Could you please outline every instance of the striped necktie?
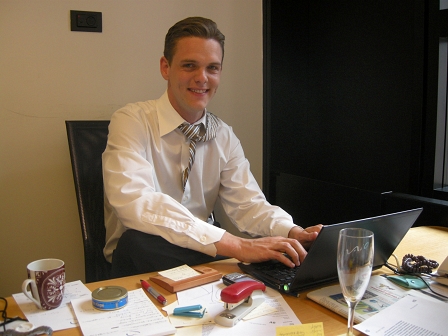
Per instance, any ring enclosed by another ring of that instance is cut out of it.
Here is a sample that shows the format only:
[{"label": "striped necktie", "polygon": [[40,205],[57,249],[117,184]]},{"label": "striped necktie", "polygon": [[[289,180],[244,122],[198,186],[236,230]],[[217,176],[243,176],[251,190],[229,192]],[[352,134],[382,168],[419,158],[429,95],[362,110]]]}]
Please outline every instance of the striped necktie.
[{"label": "striped necktie", "polygon": [[218,124],[218,118],[211,113],[207,112],[206,122],[207,126],[205,132],[200,132],[203,126],[202,124],[192,125],[186,122],[183,123],[178,127],[185,135],[190,141],[189,148],[190,155],[188,165],[182,173],[182,182],[183,190],[185,190],[185,186],[187,181],[195,159],[196,145],[199,140],[204,142],[212,139],[216,137],[216,133]]}]

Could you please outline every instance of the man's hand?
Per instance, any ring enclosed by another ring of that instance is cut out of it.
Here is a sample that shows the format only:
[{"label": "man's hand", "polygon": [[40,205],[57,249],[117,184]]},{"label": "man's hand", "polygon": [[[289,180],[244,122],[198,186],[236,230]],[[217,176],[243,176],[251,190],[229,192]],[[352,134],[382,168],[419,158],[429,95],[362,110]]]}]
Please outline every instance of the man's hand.
[{"label": "man's hand", "polygon": [[293,238],[299,241],[300,244],[306,249],[308,249],[317,237],[319,233],[323,226],[322,224],[318,224],[304,229],[299,226],[293,227],[290,231],[288,235],[289,238]]},{"label": "man's hand", "polygon": [[[282,237],[267,237],[252,239],[247,239],[235,236],[227,232],[223,236],[220,241],[215,243],[217,250],[217,254],[235,258],[243,262],[260,262],[274,259],[279,261],[290,267],[298,266],[304,259],[307,253],[304,246],[310,246],[317,236],[322,226],[323,225],[317,225],[304,230],[298,226],[290,230],[288,238]],[[284,255],[285,254],[289,255],[290,259]]]}]

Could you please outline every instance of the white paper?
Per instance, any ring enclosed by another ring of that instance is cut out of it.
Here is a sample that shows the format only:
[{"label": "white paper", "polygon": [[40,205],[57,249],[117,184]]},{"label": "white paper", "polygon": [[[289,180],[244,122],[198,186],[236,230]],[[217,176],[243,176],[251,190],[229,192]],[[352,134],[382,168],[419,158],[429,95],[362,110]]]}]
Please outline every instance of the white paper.
[{"label": "white paper", "polygon": [[250,320],[265,315],[272,314],[277,312],[277,309],[273,306],[265,302],[262,303],[262,304],[257,307],[243,318],[244,321]]},{"label": "white paper", "polygon": [[174,281],[178,281],[182,280],[202,274],[187,265],[183,265],[178,267],[177,267],[167,270],[158,272],[158,274]]},{"label": "white paper", "polygon": [[128,304],[124,307],[120,309],[112,311],[101,311],[94,308],[90,299],[80,299],[72,300],[72,305],[79,322],[82,332],[84,336],[115,335],[167,335],[174,334],[176,330],[161,313],[158,309],[147,296],[142,288],[128,292]]},{"label": "white paper", "polygon": [[[213,324],[215,315],[223,310],[223,303],[221,302],[212,316],[210,314],[207,310],[202,318],[179,316],[173,315],[173,312],[176,307],[180,307],[177,300],[171,304],[162,308],[167,314],[169,318],[171,324],[177,328],[209,324]],[[277,310],[276,308],[270,305],[264,302],[256,308],[243,318],[243,320],[248,320],[256,318],[261,316],[275,313]]]},{"label": "white paper", "polygon": [[[265,301],[261,310],[262,313],[258,312],[253,313],[258,316],[251,319],[241,321],[230,329],[216,324],[204,324],[202,330],[202,334],[210,336],[224,335],[228,336],[230,331],[234,335],[254,336],[267,335],[275,335],[275,328],[278,326],[301,324],[301,323],[280,293],[270,288],[266,288],[265,295]],[[213,318],[224,310],[224,304],[220,298],[221,290],[227,287],[220,281],[185,290],[177,293],[178,302],[180,306],[186,306],[200,304],[208,310],[208,318]],[[267,309],[265,305],[269,306]]]},{"label": "white paper", "polygon": [[[376,275],[371,277],[369,284],[361,300],[356,306],[354,319],[355,323],[360,323],[388,307],[393,304],[406,295],[411,295],[437,301],[435,297],[428,296],[423,291],[410,289],[400,286],[380,275]],[[308,293],[307,297],[327,308],[347,318],[348,312],[348,307],[339,284],[321,288]]]},{"label": "white paper", "polygon": [[448,322],[448,304],[443,302],[433,300],[429,300],[425,298],[408,295],[398,301],[365,321],[355,326],[354,328],[368,335],[383,336],[383,335],[406,336],[418,336],[422,335],[435,336],[444,336],[448,335],[447,320]]},{"label": "white paper", "polygon": [[197,325],[195,326],[179,328],[176,329],[176,336],[200,336],[204,335],[202,326],[201,325]]},{"label": "white paper", "polygon": [[[433,293],[430,289],[426,288],[422,288],[421,292],[426,294],[431,297],[438,299],[445,302],[448,302],[448,286],[439,283],[431,279],[434,279],[430,277],[425,279],[425,281],[429,284],[431,289],[436,293],[442,295],[442,296],[437,295]],[[441,297],[444,296],[446,297]]]},{"label": "white paper", "polygon": [[223,282],[219,280],[214,282],[195,287],[182,291],[177,292],[177,296],[178,302],[180,306],[187,306],[189,305],[200,304],[204,306],[215,305],[224,305],[220,298],[221,292],[226,286],[222,283]]},{"label": "white paper", "polygon": [[58,308],[50,310],[42,310],[36,307],[36,305],[22,293],[12,294],[15,300],[26,317],[28,321],[32,323],[34,327],[43,326],[50,326],[54,331],[72,328],[78,326],[78,323],[72,310],[70,301],[73,299],[86,297],[91,300],[91,291],[80,281],[79,280],[71,282],[65,284],[64,296],[61,304]]}]

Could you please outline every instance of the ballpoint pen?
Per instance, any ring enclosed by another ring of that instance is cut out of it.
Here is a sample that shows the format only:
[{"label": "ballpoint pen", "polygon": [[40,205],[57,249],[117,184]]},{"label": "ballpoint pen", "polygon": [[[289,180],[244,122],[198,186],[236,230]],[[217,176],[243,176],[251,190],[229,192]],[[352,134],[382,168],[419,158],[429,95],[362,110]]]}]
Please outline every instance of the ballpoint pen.
[{"label": "ballpoint pen", "polygon": [[159,302],[164,305],[168,304],[167,303],[167,300],[151,286],[148,282],[144,280],[140,280],[142,286],[144,290],[145,290],[153,296]]}]

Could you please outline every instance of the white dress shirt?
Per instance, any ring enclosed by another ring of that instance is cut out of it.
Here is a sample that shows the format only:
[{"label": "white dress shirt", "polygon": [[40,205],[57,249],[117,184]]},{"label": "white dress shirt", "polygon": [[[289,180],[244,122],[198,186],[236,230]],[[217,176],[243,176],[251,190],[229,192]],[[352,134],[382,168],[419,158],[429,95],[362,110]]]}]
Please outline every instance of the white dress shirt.
[{"label": "white dress shirt", "polygon": [[[172,108],[166,91],[160,99],[126,105],[113,114],[110,122],[107,146],[103,156],[103,172],[105,195],[105,210],[106,244],[104,251],[106,259],[111,262],[113,252],[122,233],[128,228],[159,236],[174,244],[210,255],[215,257],[216,251],[214,243],[220,240],[225,231],[206,222],[219,198],[226,213],[239,230],[255,237],[266,236],[280,236],[287,237],[291,228],[295,226],[290,215],[278,207],[269,204],[253,176],[239,140],[231,128],[220,119],[216,137],[206,142],[197,142],[195,160],[184,191],[182,187],[181,175],[189,161],[189,141],[177,127],[186,121]],[[197,122],[205,123],[205,113],[203,118]]]}]

